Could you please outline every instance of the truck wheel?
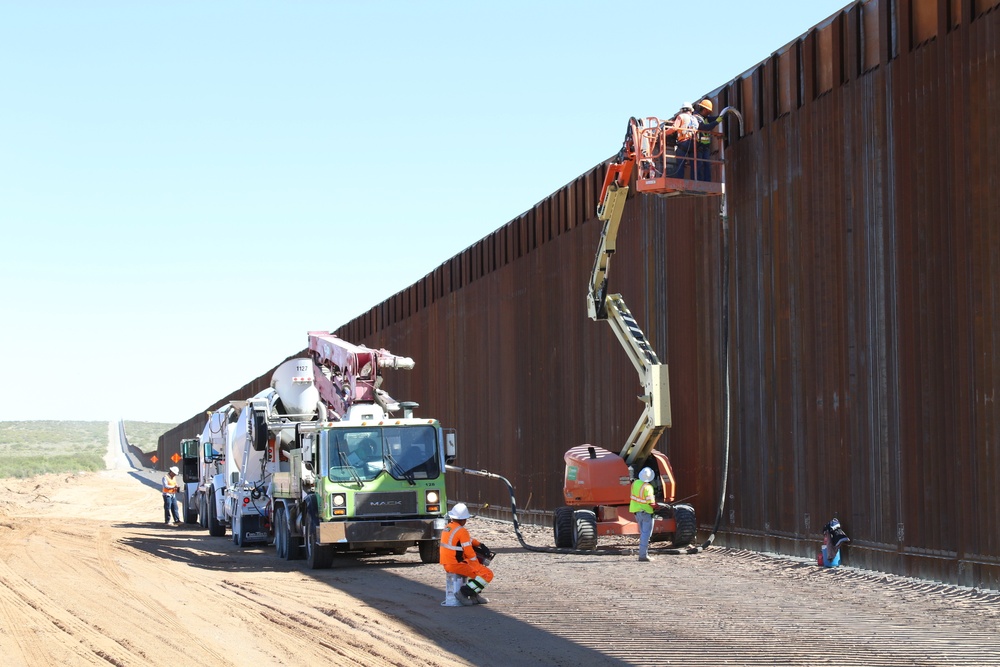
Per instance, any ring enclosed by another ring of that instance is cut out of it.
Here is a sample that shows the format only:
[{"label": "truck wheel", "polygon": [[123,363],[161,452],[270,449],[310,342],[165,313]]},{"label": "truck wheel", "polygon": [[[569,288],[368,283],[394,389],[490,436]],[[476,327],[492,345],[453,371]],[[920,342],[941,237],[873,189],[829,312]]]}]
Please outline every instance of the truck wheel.
[{"label": "truck wheel", "polygon": [[310,519],[306,529],[306,557],[310,569],[324,569],[328,568],[332,565],[333,555],[332,547],[328,545],[323,545],[318,543],[318,525],[314,525]]},{"label": "truck wheel", "polygon": [[225,525],[220,522],[218,518],[216,501],[214,488],[209,493],[208,508],[208,528],[210,536],[220,537],[225,535]]},{"label": "truck wheel", "polygon": [[291,534],[288,519],[285,510],[281,507],[275,508],[275,540],[276,554],[279,558],[289,561],[301,559],[301,551],[300,538]]},{"label": "truck wheel", "polygon": [[440,563],[440,540],[422,540],[418,542],[418,546],[421,562],[425,564]]},{"label": "truck wheel", "polygon": [[596,549],[597,545],[597,526],[596,515],[593,511],[587,510],[576,510],[573,514],[574,523],[573,544],[574,548],[578,550],[585,550],[590,551]]},{"label": "truck wheel", "polygon": [[572,508],[568,507],[560,507],[556,509],[554,517],[554,532],[555,546],[558,548],[572,548],[574,541],[574,514]]},{"label": "truck wheel", "polygon": [[285,536],[286,554],[285,559],[291,561],[303,559],[303,547],[301,537],[292,533],[287,517],[285,520]]},{"label": "truck wheel", "polygon": [[689,545],[696,536],[697,530],[697,523],[694,508],[688,504],[679,504],[674,506],[675,532],[673,542],[673,546],[680,547]]},{"label": "truck wheel", "polygon": [[274,543],[276,556],[281,559],[287,560],[287,534],[285,526],[285,517],[283,508],[275,508],[274,519]]},{"label": "truck wheel", "polygon": [[198,522],[198,506],[193,502],[189,491],[185,489],[184,507],[185,515],[185,523],[193,524]]},{"label": "truck wheel", "polygon": [[199,524],[202,529],[208,529],[208,524],[207,505],[206,496],[203,492],[198,495],[199,501],[199,519],[198,517]]}]

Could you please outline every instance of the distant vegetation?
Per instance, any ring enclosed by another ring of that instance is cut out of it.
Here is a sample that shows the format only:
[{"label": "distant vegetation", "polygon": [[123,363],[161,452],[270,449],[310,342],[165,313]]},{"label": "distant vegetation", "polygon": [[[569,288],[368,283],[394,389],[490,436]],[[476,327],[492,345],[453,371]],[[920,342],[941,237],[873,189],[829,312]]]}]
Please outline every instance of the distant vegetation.
[{"label": "distant vegetation", "polygon": [[136,447],[144,452],[149,452],[157,449],[159,437],[164,433],[174,428],[178,424],[168,423],[144,422],[131,421],[125,420],[124,426],[128,443]]},{"label": "distant vegetation", "polygon": [[[101,470],[105,468],[104,458],[108,448],[108,421],[0,421],[0,478],[9,477],[23,478],[43,474]],[[150,451],[156,448],[159,435],[173,428],[174,424],[126,421],[125,425],[128,441],[143,451]]]}]

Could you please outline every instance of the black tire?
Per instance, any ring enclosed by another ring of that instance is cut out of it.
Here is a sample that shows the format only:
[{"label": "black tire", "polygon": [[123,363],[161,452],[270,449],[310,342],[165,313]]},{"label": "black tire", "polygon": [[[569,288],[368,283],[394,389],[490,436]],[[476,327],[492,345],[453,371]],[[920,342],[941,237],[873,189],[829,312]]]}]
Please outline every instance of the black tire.
[{"label": "black tire", "polygon": [[276,556],[281,559],[287,560],[287,539],[288,539],[285,514],[282,508],[278,507],[275,511],[274,516],[274,543]]},{"label": "black tire", "polygon": [[679,504],[674,506],[675,531],[673,542],[673,546],[678,547],[687,546],[695,539],[697,532],[697,522],[694,509],[690,504]]},{"label": "black tire", "polygon": [[185,519],[185,523],[190,524],[198,523],[198,519],[199,515],[198,508],[192,501],[192,499],[185,483],[184,511]]},{"label": "black tire", "polygon": [[215,492],[213,488],[209,493],[208,508],[208,528],[210,536],[221,537],[225,535],[226,527],[218,518]]},{"label": "black tire", "polygon": [[574,538],[574,513],[572,508],[568,507],[558,507],[555,512],[553,525],[555,544],[556,548],[573,548]]},{"label": "black tire", "polygon": [[301,560],[304,555],[304,545],[301,537],[292,533],[291,527],[286,517],[285,525],[286,537],[286,560],[290,561]]},{"label": "black tire", "polygon": [[207,502],[205,493],[199,493],[199,524],[202,529],[207,529],[208,526]]},{"label": "black tire", "polygon": [[422,540],[418,542],[418,546],[421,562],[425,564],[435,564],[440,562],[440,540]]},{"label": "black tire", "polygon": [[305,543],[306,541],[306,559],[310,569],[324,569],[328,568],[332,565],[333,555],[333,548],[329,545],[322,545],[318,543],[318,525],[310,519],[307,525]]},{"label": "black tire", "polygon": [[573,536],[575,549],[588,551],[595,550],[597,546],[597,524],[596,515],[593,511],[587,510],[577,510],[573,513],[574,525],[574,529]]},{"label": "black tire", "polygon": [[278,557],[287,561],[300,560],[302,557],[302,546],[299,536],[292,535],[287,514],[284,507],[278,506],[275,511],[275,544]]}]

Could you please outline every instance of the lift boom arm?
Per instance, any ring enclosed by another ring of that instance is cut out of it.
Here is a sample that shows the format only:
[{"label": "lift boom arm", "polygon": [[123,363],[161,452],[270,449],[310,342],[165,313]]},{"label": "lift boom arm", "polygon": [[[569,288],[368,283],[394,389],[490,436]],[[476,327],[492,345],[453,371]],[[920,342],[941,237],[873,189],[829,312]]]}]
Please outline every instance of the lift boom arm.
[{"label": "lift boom arm", "polygon": [[646,406],[620,453],[628,465],[645,460],[653,450],[664,429],[671,425],[668,370],[666,364],[661,363],[620,294],[607,294],[608,274],[611,256],[615,253],[617,236],[629,188],[629,181],[635,162],[633,131],[637,121],[631,117],[622,149],[615,160],[609,165],[597,210],[597,216],[604,224],[591,278],[588,299],[588,315],[595,320],[607,320],[636,370],[644,392],[639,398]]}]

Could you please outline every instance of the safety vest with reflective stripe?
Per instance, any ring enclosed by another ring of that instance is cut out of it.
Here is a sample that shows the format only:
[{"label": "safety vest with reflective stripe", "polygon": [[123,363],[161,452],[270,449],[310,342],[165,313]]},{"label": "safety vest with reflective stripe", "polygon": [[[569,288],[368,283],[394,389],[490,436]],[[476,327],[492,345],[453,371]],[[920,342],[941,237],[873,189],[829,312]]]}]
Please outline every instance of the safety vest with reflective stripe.
[{"label": "safety vest with reflective stripe", "polygon": [[[454,564],[460,562],[476,561],[477,557],[472,545],[478,544],[478,540],[473,540],[465,527],[453,521],[449,523],[441,537],[440,560],[441,564]],[[458,558],[461,553],[463,558]]]},{"label": "safety vest with reflective stripe", "polygon": [[652,504],[654,501],[654,491],[652,485],[641,480],[635,480],[632,485],[631,490],[629,511],[633,513],[640,512],[654,513]]},{"label": "safety vest with reflective stripe", "polygon": [[683,112],[676,116],[674,123],[672,127],[677,130],[677,141],[686,141],[692,139],[698,127],[698,121],[693,113]]},{"label": "safety vest with reflective stripe", "polygon": [[162,479],[162,492],[169,495],[176,494],[178,490],[178,480],[176,475],[172,478],[165,476]]},{"label": "safety vest with reflective stripe", "polygon": [[709,133],[717,127],[721,119],[719,116],[705,116],[703,117],[698,114],[694,115],[699,122],[698,143],[706,145],[711,143],[711,136]]}]

